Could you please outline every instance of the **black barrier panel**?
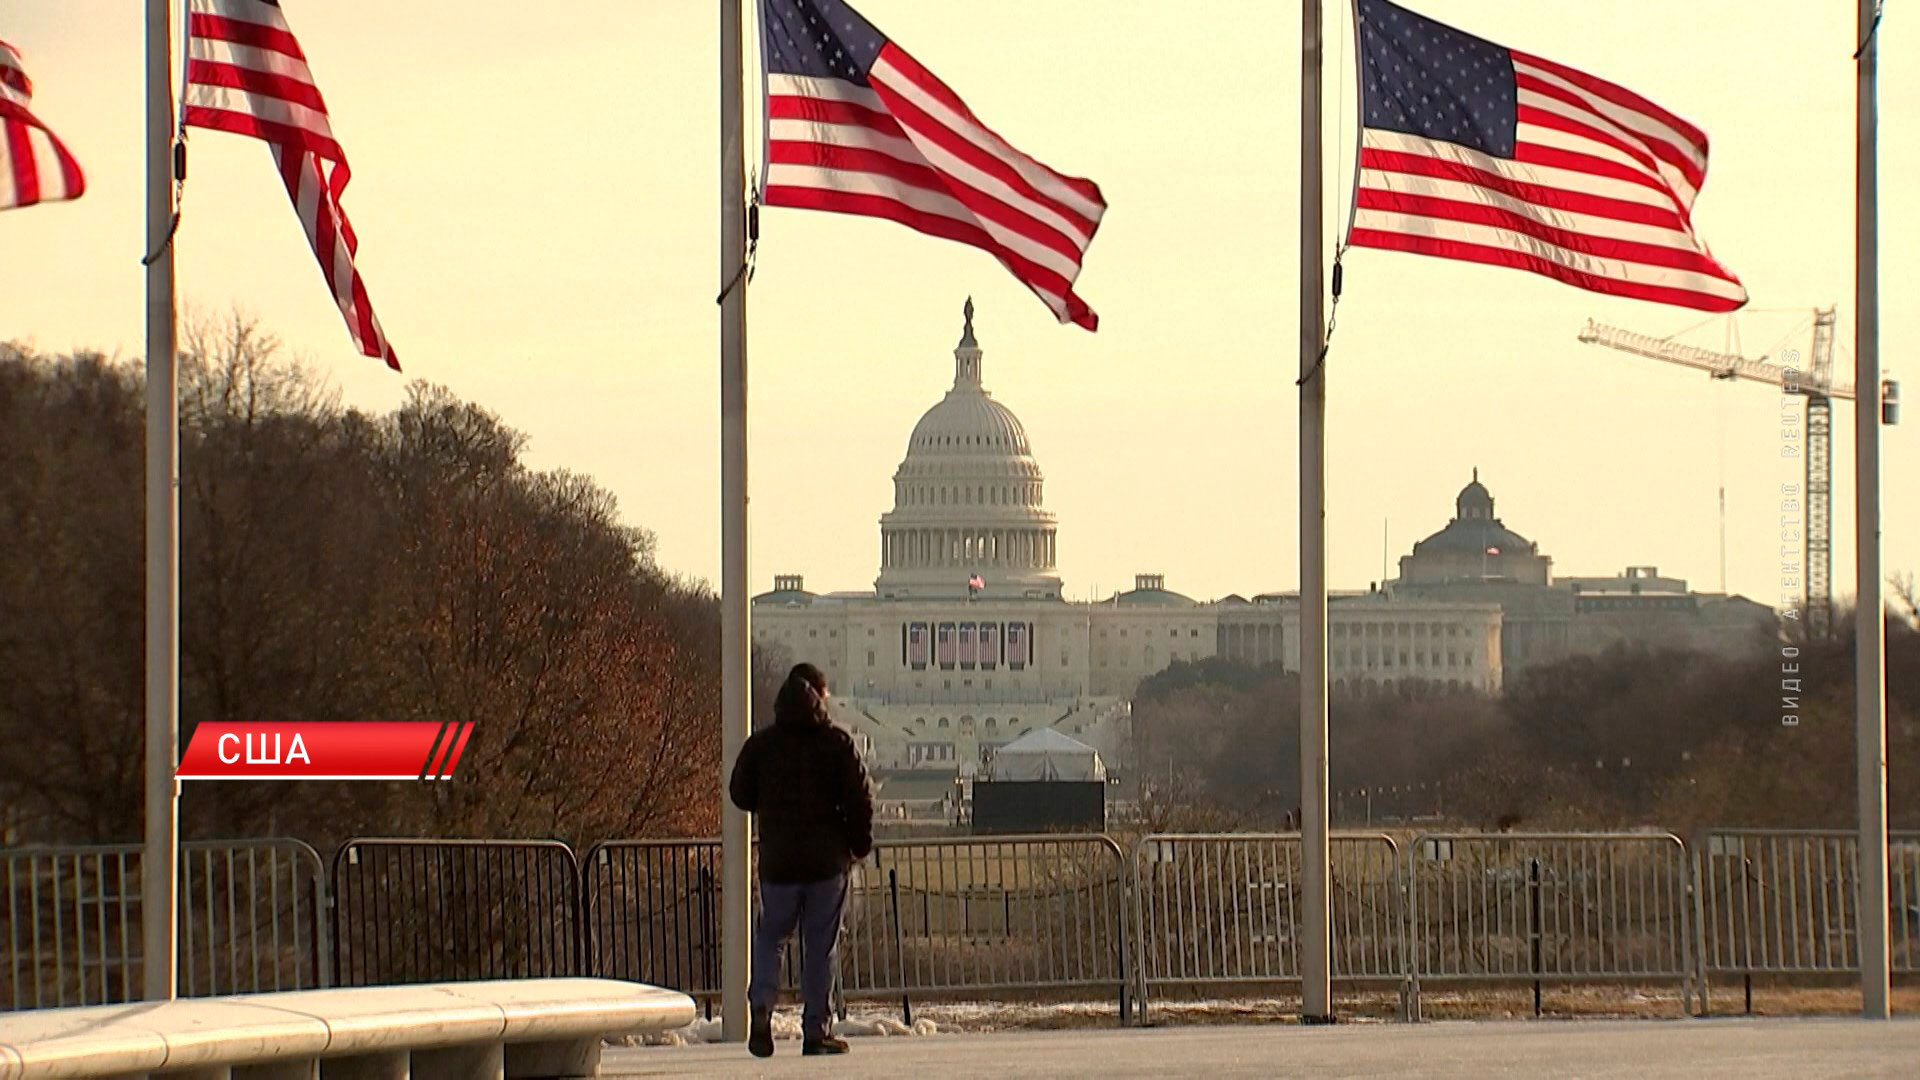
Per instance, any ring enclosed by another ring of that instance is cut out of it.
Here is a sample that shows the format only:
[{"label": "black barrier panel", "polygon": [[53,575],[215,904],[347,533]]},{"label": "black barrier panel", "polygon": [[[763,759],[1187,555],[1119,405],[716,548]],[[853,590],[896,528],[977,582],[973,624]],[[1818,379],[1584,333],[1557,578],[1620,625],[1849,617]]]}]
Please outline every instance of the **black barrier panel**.
[{"label": "black barrier panel", "polygon": [[977,781],[973,788],[973,830],[974,834],[1001,835],[1058,831],[1101,832],[1105,827],[1105,783],[1098,781]]}]

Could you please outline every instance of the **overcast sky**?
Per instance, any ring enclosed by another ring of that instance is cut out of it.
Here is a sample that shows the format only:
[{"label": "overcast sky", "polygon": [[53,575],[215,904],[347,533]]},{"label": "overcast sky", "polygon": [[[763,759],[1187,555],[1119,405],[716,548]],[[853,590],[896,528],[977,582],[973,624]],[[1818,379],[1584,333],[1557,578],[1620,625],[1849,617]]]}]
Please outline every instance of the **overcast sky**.
[{"label": "overcast sky", "polygon": [[[1069,596],[1111,592],[1145,571],[1200,599],[1297,585],[1296,286],[1298,15],[1287,3],[1215,0],[1180,8],[1146,0],[864,0],[861,12],[947,82],[1010,141],[1060,170],[1097,180],[1111,204],[1077,289],[1103,317],[1097,335],[1062,326],[987,255],[879,222],[792,210],[766,210],[750,307],[754,588],[799,571],[813,589],[868,588],[878,569],[877,523],[914,422],[949,386],[962,299],[975,296],[987,387],[1023,419],[1046,479]],[[372,301],[407,370],[402,378],[355,353],[260,143],[196,130],[177,262],[182,304],[245,310],[332,376],[348,404],[385,411],[415,378],[447,385],[530,435],[534,464],[588,473],[617,495],[627,520],[655,531],[666,568],[712,581],[719,571],[716,6],[691,0],[582,0],[559,6],[480,0],[286,0],[355,175],[346,196]],[[1477,466],[1507,526],[1538,542],[1560,574],[1597,575],[1647,563],[1708,590],[1719,586],[1718,490],[1726,486],[1728,587],[1770,603],[1779,601],[1780,486],[1800,473],[1780,456],[1781,400],[1772,392],[1577,343],[1588,317],[1662,335],[1703,323],[1703,314],[1585,293],[1525,274],[1374,250],[1351,254],[1329,369],[1329,579],[1339,589],[1381,578],[1383,531],[1393,559],[1452,515],[1452,498]],[[1840,364],[1852,365],[1853,4],[1843,2],[1426,0],[1422,13],[1631,87],[1706,129],[1713,149],[1696,228],[1753,296],[1737,330],[1748,354],[1806,347],[1807,309],[1840,304]],[[0,13],[0,36],[23,50],[37,84],[36,107],[88,170],[83,200],[0,215],[0,339],[138,355],[142,347],[142,19],[130,0],[11,0]],[[1881,30],[1883,362],[1897,375],[1919,345],[1920,211],[1901,178],[1920,174],[1913,34],[1896,5]],[[1884,433],[1887,568],[1920,569],[1919,418]],[[1344,9],[1329,15],[1329,185],[1343,193],[1352,159],[1351,36]],[[1835,587],[1853,586],[1852,405],[1835,408]],[[1731,331],[1708,320],[1684,340],[1718,349]]]}]

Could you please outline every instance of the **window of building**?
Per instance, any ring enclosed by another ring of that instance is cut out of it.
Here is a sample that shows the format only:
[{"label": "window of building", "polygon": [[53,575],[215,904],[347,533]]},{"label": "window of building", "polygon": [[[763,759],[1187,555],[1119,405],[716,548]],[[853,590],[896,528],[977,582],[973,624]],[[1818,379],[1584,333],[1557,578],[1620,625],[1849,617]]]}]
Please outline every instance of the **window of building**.
[{"label": "window of building", "polygon": [[1189,637],[1199,637],[1199,628],[1193,628],[1189,630]]},{"label": "window of building", "polygon": [[808,636],[811,638],[817,638],[817,629],[810,629]]},{"label": "window of building", "polygon": [[948,717],[939,717],[937,723],[937,727],[944,729],[950,727],[950,722]]},{"label": "window of building", "polygon": [[870,667],[874,666],[876,661],[876,655],[874,650],[868,649],[866,655],[866,664]]},{"label": "window of building", "polygon": [[996,718],[992,717],[987,717],[984,721],[984,727],[989,730],[993,730],[997,729],[998,723]]}]

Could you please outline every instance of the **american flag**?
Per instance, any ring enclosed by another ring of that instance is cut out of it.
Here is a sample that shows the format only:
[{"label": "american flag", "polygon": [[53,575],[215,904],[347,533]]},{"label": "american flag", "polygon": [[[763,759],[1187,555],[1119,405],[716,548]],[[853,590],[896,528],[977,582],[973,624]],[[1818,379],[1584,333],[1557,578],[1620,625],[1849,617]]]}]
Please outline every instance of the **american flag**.
[{"label": "american flag", "polygon": [[85,191],[85,180],[79,165],[59,139],[29,110],[33,87],[17,49],[0,40],[0,209],[23,207],[42,202],[75,199]]},{"label": "american flag", "polygon": [[972,574],[968,581],[968,586],[970,590],[976,591],[984,589],[984,580],[980,574]]},{"label": "american flag", "polygon": [[992,254],[1046,303],[1060,321],[1097,329],[1097,315],[1071,290],[1106,205],[1094,182],[1057,173],[1009,145],[978,119],[954,92],[841,0],[761,0],[761,37],[765,72],[767,161],[762,200],[767,204],[887,218],[924,233],[973,245]]},{"label": "american flag", "polygon": [[1482,40],[1382,0],[1359,0],[1363,118],[1361,161],[1350,243],[1529,270],[1592,291],[1712,311],[1736,310],[1748,299],[1738,279],[1713,258],[1694,232],[1689,212],[1706,176],[1708,142],[1704,132],[1635,93],[1562,65]]},{"label": "american flag", "polygon": [[189,0],[189,51],[184,123],[254,137],[270,143],[277,168],[359,352],[399,370],[397,359],[372,310],[363,281],[354,264],[358,241],[339,201],[351,177],[346,158],[332,132],[326,106],[277,0]]}]

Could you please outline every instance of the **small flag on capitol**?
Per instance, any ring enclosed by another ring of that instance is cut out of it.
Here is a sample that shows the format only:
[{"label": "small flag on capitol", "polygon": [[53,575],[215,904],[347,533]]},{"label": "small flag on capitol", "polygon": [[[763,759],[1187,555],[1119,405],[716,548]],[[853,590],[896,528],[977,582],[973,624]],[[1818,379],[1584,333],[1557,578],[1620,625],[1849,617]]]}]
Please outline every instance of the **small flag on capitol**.
[{"label": "small flag on capitol", "polygon": [[19,52],[5,41],[0,41],[0,209],[24,207],[43,202],[76,199],[85,191],[85,180],[79,165],[60,140],[29,109],[33,88]]},{"label": "small flag on capitol", "polygon": [[766,204],[886,218],[932,236],[955,240],[988,251],[1048,305],[1058,319],[1095,330],[1099,318],[1071,289],[1107,204],[1092,181],[1062,175],[1014,148],[978,119],[955,93],[842,0],[760,0],[761,34],[765,71],[767,163],[762,198]]},{"label": "small flag on capitol", "polygon": [[1733,311],[1748,300],[1740,281],[1714,258],[1694,233],[1690,211],[1707,174],[1708,140],[1703,131],[1632,91],[1560,64],[1475,37],[1383,0],[1357,0],[1363,128],[1351,243],[1528,270],[1587,290],[1710,311]]},{"label": "small flag on capitol", "polygon": [[354,263],[358,240],[339,202],[351,176],[344,152],[332,134],[327,108],[277,0],[189,0],[189,52],[184,123],[254,137],[269,143],[284,184],[356,346],[363,355],[380,359],[397,372],[399,363],[372,310],[363,281]]},{"label": "small flag on capitol", "polygon": [[980,591],[984,589],[984,579],[978,573],[971,575],[968,581],[968,588],[970,593]]}]

